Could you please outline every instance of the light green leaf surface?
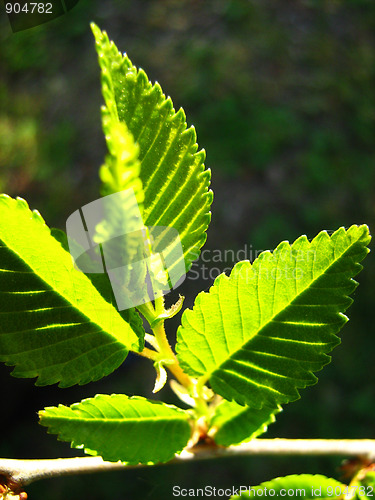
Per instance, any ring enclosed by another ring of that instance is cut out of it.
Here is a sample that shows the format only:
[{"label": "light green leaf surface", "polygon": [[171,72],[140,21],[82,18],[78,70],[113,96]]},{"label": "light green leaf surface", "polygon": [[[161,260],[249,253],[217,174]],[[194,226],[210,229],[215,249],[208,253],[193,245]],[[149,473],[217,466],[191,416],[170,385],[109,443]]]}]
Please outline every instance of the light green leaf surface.
[{"label": "light green leaf surface", "polygon": [[304,500],[323,499],[337,499],[348,485],[341,483],[334,479],[321,475],[316,475],[302,474],[300,475],[292,475],[276,478],[270,481],[264,482],[257,486],[251,487],[251,491],[247,490],[239,495],[232,496],[231,500],[242,498],[252,498],[262,496],[287,497],[285,498],[293,497],[300,498]]},{"label": "light green leaf surface", "polygon": [[40,423],[48,428],[48,433],[57,434],[60,440],[71,442],[71,446],[78,448],[84,447],[89,454],[100,455],[106,460],[113,461],[123,461],[130,464],[166,462],[170,460],[186,446],[191,434],[191,430],[188,413],[174,406],[148,400],[141,397],[131,397],[115,395],[98,395],[94,398],[86,399],[69,407],[62,406],[46,408],[40,412]]},{"label": "light green leaf surface", "polygon": [[275,421],[275,415],[280,412],[282,408],[273,409],[267,408],[258,409],[240,405],[233,401],[230,402],[223,400],[216,408],[210,423],[211,427],[209,434],[215,441],[218,445],[227,446],[238,444],[242,442],[251,440],[266,432],[269,425]]},{"label": "light green leaf surface", "polygon": [[304,235],[291,244],[283,241],[273,253],[264,251],[252,265],[247,261],[237,263],[229,277],[223,274],[218,277],[208,293],[200,293],[196,298],[193,310],[185,310],[178,332],[177,352],[179,361],[189,374],[210,381],[212,389],[226,399],[258,408],[265,406],[274,407],[298,399],[299,395],[298,389],[314,384],[317,380],[312,372],[319,370],[331,360],[327,354],[340,342],[336,335],[348,319],[343,313],[353,301],[348,297],[358,285],[352,278],[363,268],[359,263],[367,255],[370,238],[367,226],[353,226],[346,231],[343,227],[330,236],[324,230],[310,243]]},{"label": "light green leaf surface", "polygon": [[38,377],[36,385],[45,385],[57,383],[62,387],[87,383],[109,374],[122,363],[130,349],[138,351],[143,348],[142,332],[139,327],[133,329],[128,323],[124,321],[113,306],[105,301],[86,276],[74,268],[71,257],[54,237],[38,212],[32,212],[25,201],[2,195],[0,199],[0,360],[9,365],[16,365],[12,375],[19,377]]},{"label": "light green leaf surface", "polygon": [[[163,226],[175,228],[179,233],[183,249],[186,271],[190,268],[191,264],[199,255],[199,251],[206,239],[206,232],[210,219],[210,206],[212,202],[212,192],[208,190],[210,179],[210,170],[205,170],[204,163],[205,155],[204,150],[197,152],[196,134],[193,126],[187,129],[186,118],[182,108],[176,113],[170,98],[165,97],[159,84],[152,85],[144,71],[135,67],[126,55],[122,55],[108,38],[107,34],[92,23],[102,74],[102,88],[107,112],[114,120],[117,115],[120,122],[125,123],[139,148],[139,158],[141,165],[140,177],[142,181],[145,198],[143,214],[144,223],[148,226]],[[175,251],[173,246],[169,250],[171,254]],[[159,251],[163,249],[162,240]]]}]

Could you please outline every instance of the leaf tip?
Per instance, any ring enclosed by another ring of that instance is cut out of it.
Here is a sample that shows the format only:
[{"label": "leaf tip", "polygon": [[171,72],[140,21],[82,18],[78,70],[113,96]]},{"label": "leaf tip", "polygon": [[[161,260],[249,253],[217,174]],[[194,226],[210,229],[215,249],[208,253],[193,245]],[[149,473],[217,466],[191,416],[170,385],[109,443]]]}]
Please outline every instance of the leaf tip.
[{"label": "leaf tip", "polygon": [[29,209],[29,206],[26,200],[20,197],[17,197],[16,199],[18,206],[26,209]]},{"label": "leaf tip", "polygon": [[101,29],[93,22],[91,22],[90,25],[90,27],[97,43],[101,40],[102,37],[105,32],[102,33]]}]

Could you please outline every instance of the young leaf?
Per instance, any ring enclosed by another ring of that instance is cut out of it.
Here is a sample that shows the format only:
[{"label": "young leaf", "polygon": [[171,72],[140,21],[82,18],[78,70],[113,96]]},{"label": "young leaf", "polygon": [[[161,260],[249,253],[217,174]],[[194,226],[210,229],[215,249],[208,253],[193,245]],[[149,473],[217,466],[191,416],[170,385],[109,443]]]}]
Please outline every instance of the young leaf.
[{"label": "young leaf", "polygon": [[[144,71],[135,67],[126,55],[122,56],[113,43],[109,41],[107,34],[92,23],[102,74],[102,85],[103,95],[108,113],[114,120],[117,116],[120,122],[125,123],[139,147],[139,159],[141,163],[140,177],[142,181],[145,196],[143,218],[146,226],[163,226],[175,228],[179,232],[187,271],[191,264],[199,255],[199,251],[206,239],[206,232],[210,219],[209,209],[212,202],[212,192],[208,190],[210,179],[210,170],[205,170],[204,163],[205,155],[204,151],[197,152],[196,136],[194,127],[187,129],[185,114],[181,108],[176,114],[170,98],[165,97],[159,84],[152,85]],[[170,254],[175,250],[171,247]],[[160,242],[161,249],[164,242]]]},{"label": "young leaf", "polygon": [[106,158],[105,163],[100,170],[100,177],[102,181],[102,195],[104,196],[128,189],[132,189],[136,198],[140,211],[143,211],[144,194],[140,177],[139,146],[135,144],[134,139],[124,123],[120,123],[117,115],[115,116],[111,115],[107,107],[103,107],[102,114],[103,131],[105,136],[109,152]]},{"label": "young leaf", "polygon": [[[109,152],[104,165],[100,168],[100,175],[102,182],[102,187],[101,191],[103,196],[119,193],[117,197],[113,197],[103,200],[105,209],[104,218],[97,226],[94,241],[98,244],[103,243],[107,245],[105,257],[106,267],[117,269],[118,286],[126,291],[129,296],[134,294],[137,296],[128,298],[128,302],[137,304],[148,296],[146,289],[146,278],[147,270],[144,260],[144,244],[142,236],[143,225],[142,216],[144,196],[140,175],[140,163],[138,159],[139,147],[134,143],[134,139],[124,123],[120,123],[117,115],[110,111],[107,106],[102,109],[103,123],[103,128]],[[142,265],[133,266],[136,262]],[[141,301],[137,300],[139,296]]]},{"label": "young leaf", "polygon": [[[129,275],[132,261],[142,259],[144,254],[138,255],[143,246],[139,244],[139,235],[144,226],[141,216],[143,209],[144,194],[139,176],[140,166],[138,155],[139,150],[125,124],[117,122],[113,119],[105,107],[103,113],[103,127],[109,151],[105,163],[100,170],[100,176],[102,180],[102,196],[120,193],[115,197],[108,197],[103,200],[104,213],[103,218],[97,225],[94,240],[97,244],[113,241],[109,251],[107,247],[105,258],[106,266],[121,267],[125,273]],[[146,271],[136,278],[144,284]],[[124,281],[125,287],[129,287],[130,276],[125,276]]]},{"label": "young leaf", "polygon": [[276,478],[270,481],[264,482],[257,486],[251,487],[251,490],[241,491],[240,495],[232,496],[230,500],[235,500],[241,498],[247,498],[261,496],[272,496],[279,497],[285,496],[289,497],[294,496],[306,500],[320,499],[333,500],[341,497],[348,485],[338,482],[337,480],[321,475],[316,475],[302,474],[300,475],[292,475]]},{"label": "young leaf", "polygon": [[115,395],[98,395],[67,407],[62,405],[55,407],[46,408],[39,412],[41,425],[48,427],[48,433],[58,434],[59,439],[65,441],[71,441],[71,446],[77,448],[84,447],[87,453],[102,456],[104,460],[125,462],[129,464],[166,462],[170,460],[187,445],[191,432],[189,421],[190,415],[186,412],[174,406],[158,402],[153,402],[141,397],[131,397]]},{"label": "young leaf", "polygon": [[267,405],[272,408],[297,399],[299,395],[298,389],[314,384],[317,380],[312,372],[319,370],[331,360],[327,354],[340,342],[336,335],[347,320],[343,313],[353,301],[348,296],[358,285],[352,278],[363,268],[359,263],[367,255],[370,238],[367,226],[353,226],[346,231],[343,227],[330,236],[324,230],[310,243],[304,235],[291,244],[283,241],[273,253],[264,251],[252,265],[247,261],[238,263],[228,278],[224,273],[218,277],[208,293],[201,293],[197,296],[193,310],[184,311],[178,333],[177,349],[179,361],[188,373],[201,378],[201,382],[209,380],[214,391],[228,399],[257,408]]},{"label": "young leaf", "polygon": [[265,408],[258,409],[240,405],[235,402],[224,401],[218,405],[211,421],[211,428],[209,433],[218,445],[227,446],[238,444],[244,441],[248,441],[266,432],[269,425],[275,421],[275,415],[283,410],[280,406],[276,409]]},{"label": "young leaf", "polygon": [[113,306],[104,300],[85,275],[74,268],[70,254],[64,250],[58,241],[52,237],[49,229],[38,212],[32,212],[25,201],[1,195],[0,203],[0,360],[16,367],[12,373],[18,377],[38,377],[36,385],[46,385],[59,382],[61,387],[87,383],[109,374],[123,362],[129,350],[139,351],[144,347],[139,326],[134,329],[122,319]]}]

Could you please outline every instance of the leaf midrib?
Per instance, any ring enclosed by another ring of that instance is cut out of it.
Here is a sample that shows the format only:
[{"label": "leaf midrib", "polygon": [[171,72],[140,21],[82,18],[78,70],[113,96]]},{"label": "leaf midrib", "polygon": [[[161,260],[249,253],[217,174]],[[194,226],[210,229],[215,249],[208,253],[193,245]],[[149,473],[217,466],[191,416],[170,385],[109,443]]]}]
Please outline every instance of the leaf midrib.
[{"label": "leaf midrib", "polygon": [[48,419],[56,421],[63,421],[61,422],[70,421],[78,422],[107,423],[116,423],[121,424],[134,423],[138,423],[140,424],[146,421],[153,421],[157,422],[166,421],[188,421],[188,417],[182,416],[148,417],[135,417],[129,418],[125,417],[121,418],[98,418],[94,417],[90,418],[84,418],[80,417],[78,418],[65,416],[63,417],[43,416],[44,419]]}]

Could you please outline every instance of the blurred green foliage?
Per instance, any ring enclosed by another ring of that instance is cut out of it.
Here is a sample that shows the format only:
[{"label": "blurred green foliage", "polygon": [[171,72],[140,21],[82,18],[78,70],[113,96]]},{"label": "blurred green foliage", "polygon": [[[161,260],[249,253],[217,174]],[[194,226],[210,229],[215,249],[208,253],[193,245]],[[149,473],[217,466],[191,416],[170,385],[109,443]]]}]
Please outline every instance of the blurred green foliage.
[{"label": "blurred green foliage", "polygon": [[[0,20],[0,189],[12,195],[21,195],[42,213],[50,225],[63,227],[68,214],[97,197],[99,190],[98,170],[105,153],[99,110],[101,103],[99,73],[89,23],[93,19],[154,80],[158,80],[177,107],[184,107],[190,124],[196,125],[199,145],[207,150],[207,165],[212,169],[214,197],[213,214],[206,249],[239,249],[250,243],[254,249],[274,248],[282,239],[292,240],[305,232],[310,238],[322,229],[334,229],[354,223],[367,223],[375,232],[375,2],[371,0],[175,0],[82,0],[66,15],[39,27],[12,34],[5,15]],[[320,383],[304,393],[301,400],[286,407],[270,430],[270,436],[339,438],[374,437],[375,373],[372,369],[375,343],[372,313],[375,302],[375,259],[370,255],[358,280],[361,284],[349,313],[351,320],[343,332],[343,346],[334,354],[334,362],[319,375]],[[146,488],[149,498],[172,498],[169,475],[174,475],[174,484],[240,484],[245,480],[255,485],[274,476],[301,472],[334,474],[339,461],[332,459],[248,459],[212,464],[139,472],[130,487],[131,470],[120,487],[122,475],[114,475],[107,483],[102,477],[92,478],[91,498],[136,498],[136,492]],[[34,456],[36,446],[41,454],[52,456],[64,451],[36,425],[35,412],[44,406],[61,402],[68,404],[99,392],[122,392],[149,395],[153,387],[145,386],[144,364],[137,359],[99,384],[65,390],[31,388],[31,382],[9,379],[9,369],[2,368],[2,380],[9,399],[4,425],[9,426],[19,418],[13,439],[0,444],[0,456]],[[64,498],[69,487],[78,488],[88,479],[70,478],[32,490],[42,498]],[[179,291],[187,296],[186,304],[212,283],[186,280]],[[235,263],[222,262],[223,268]]]}]

